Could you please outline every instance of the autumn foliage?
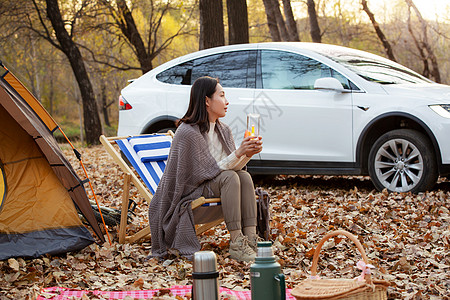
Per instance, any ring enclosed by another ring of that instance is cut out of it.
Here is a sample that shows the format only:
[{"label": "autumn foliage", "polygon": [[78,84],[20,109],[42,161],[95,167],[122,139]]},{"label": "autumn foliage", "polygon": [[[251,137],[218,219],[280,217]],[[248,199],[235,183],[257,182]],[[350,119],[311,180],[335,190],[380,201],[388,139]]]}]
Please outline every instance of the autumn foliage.
[{"label": "autumn foliage", "polygon": [[[356,235],[363,245],[371,263],[376,267],[373,276],[383,278],[391,283],[388,292],[389,299],[448,299],[448,277],[450,262],[450,223],[449,210],[450,182],[440,181],[433,191],[416,195],[381,192],[376,192],[368,177],[280,176],[262,180],[255,178],[256,185],[264,187],[271,194],[271,236],[275,253],[286,277],[287,286],[292,289],[299,281],[308,278],[315,246],[326,233],[333,230],[344,229]],[[123,290],[162,289],[160,299],[178,299],[167,290],[174,285],[188,285],[192,283],[192,262],[178,256],[175,250],[166,260],[160,261],[150,257],[151,240],[147,239],[135,244],[117,244],[117,228],[108,228],[114,244],[92,245],[79,252],[33,259],[16,258],[0,262],[0,299],[34,299],[43,287],[56,286],[88,290]],[[101,147],[81,148],[83,158],[101,205],[118,208],[121,201],[123,174]],[[220,285],[232,289],[250,289],[249,264],[239,263],[228,257],[228,234],[223,223],[199,237],[203,248],[217,253],[220,276]],[[359,275],[356,264],[360,257],[356,248],[347,238],[338,236],[326,242],[321,252],[318,270],[320,277],[337,278],[352,278]],[[147,224],[147,206],[133,187],[130,195],[139,203],[134,220],[127,228],[131,231],[136,231]],[[66,154],[77,169],[77,163],[70,150],[65,150]]]}]

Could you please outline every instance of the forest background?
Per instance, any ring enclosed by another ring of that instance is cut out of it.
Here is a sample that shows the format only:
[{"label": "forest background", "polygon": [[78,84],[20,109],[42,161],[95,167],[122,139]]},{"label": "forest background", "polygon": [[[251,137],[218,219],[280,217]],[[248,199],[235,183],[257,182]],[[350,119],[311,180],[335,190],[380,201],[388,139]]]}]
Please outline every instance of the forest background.
[{"label": "forest background", "polygon": [[89,144],[97,144],[99,134],[115,135],[118,123],[118,98],[122,89],[133,79],[161,64],[177,57],[206,48],[228,44],[283,41],[319,42],[346,46],[374,53],[394,60],[439,83],[450,84],[450,62],[448,52],[450,41],[450,5],[442,5],[434,16],[426,13],[411,0],[392,0],[380,6],[380,0],[27,0],[0,0],[0,59],[27,87],[40,101],[71,138]]}]

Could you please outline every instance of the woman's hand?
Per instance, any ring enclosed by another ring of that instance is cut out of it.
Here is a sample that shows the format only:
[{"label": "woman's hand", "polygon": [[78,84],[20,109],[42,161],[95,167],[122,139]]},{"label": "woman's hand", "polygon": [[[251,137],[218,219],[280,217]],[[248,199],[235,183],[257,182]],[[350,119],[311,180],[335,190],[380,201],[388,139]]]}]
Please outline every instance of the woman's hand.
[{"label": "woman's hand", "polygon": [[236,155],[239,159],[242,155],[246,155],[247,157],[251,157],[256,154],[262,151],[262,137],[260,136],[256,137],[252,136],[249,136],[244,138],[241,144],[237,150],[235,152]]}]

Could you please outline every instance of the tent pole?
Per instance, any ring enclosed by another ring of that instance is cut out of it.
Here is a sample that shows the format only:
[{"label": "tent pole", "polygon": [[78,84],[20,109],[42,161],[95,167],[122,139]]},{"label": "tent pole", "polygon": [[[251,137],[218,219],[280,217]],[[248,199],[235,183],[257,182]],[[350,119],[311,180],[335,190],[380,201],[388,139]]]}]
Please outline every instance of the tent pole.
[{"label": "tent pole", "polygon": [[[89,179],[87,172],[81,158],[81,154],[77,151],[66,135],[61,128],[62,127],[58,127],[58,128],[72,148],[82,167],[82,168],[87,179]],[[91,180],[88,180],[90,187],[100,214],[108,239],[110,246],[112,245],[110,237],[104,220],[101,209],[92,185]]]}]

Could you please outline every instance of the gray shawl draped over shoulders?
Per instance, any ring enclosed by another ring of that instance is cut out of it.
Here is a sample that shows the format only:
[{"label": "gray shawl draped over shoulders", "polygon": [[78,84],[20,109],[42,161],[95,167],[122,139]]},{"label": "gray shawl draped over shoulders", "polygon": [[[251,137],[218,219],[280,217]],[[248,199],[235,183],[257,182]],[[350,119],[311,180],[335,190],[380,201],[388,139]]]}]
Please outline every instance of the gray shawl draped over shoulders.
[{"label": "gray shawl draped over shoulders", "polygon": [[[152,256],[157,257],[164,257],[169,249],[177,249],[181,255],[189,257],[202,248],[195,234],[194,219],[190,203],[202,195],[205,184],[220,174],[221,170],[209,151],[206,133],[201,134],[198,125],[182,123],[178,128],[173,139],[166,167],[160,182],[149,207],[149,220],[151,232]],[[217,122],[215,128],[225,151],[228,155],[235,150],[235,146],[230,128],[225,124]]]}]

